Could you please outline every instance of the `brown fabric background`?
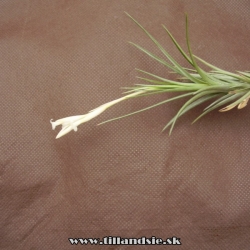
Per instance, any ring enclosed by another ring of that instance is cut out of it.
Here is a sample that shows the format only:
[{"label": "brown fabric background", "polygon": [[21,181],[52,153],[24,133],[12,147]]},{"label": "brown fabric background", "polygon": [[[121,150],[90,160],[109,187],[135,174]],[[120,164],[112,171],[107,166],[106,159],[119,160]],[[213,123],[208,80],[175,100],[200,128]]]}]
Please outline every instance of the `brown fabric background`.
[{"label": "brown fabric background", "polygon": [[[185,46],[185,12],[189,15],[191,44],[195,54],[212,63],[227,70],[250,70],[250,38],[250,2],[246,0],[235,1],[221,0],[212,1],[144,0],[29,1],[1,0],[0,5],[0,115],[1,119],[0,140],[0,249],[69,249],[74,248],[93,249],[89,246],[71,246],[68,237],[103,237],[109,235],[127,237],[155,236],[164,238],[176,236],[181,238],[182,246],[174,247],[180,249],[250,249],[250,209],[249,126],[250,116],[249,107],[240,111],[234,110],[224,114],[214,111],[191,127],[191,122],[202,110],[201,106],[179,120],[171,137],[160,131],[184,102],[177,101],[140,114],[100,126],[95,125],[101,121],[134,111],[165,99],[170,95],[153,96],[130,100],[117,105],[89,123],[79,126],[78,133],[72,132],[56,141],[55,137],[59,129],[52,131],[50,121],[68,116],[84,114],[101,104],[120,97],[123,90],[119,88],[137,83],[135,67],[163,76],[172,77],[166,69],[130,45],[127,41],[133,41],[156,53],[157,49],[145,35],[123,12],[128,12],[155,36],[179,62],[184,63],[160,24],[165,24],[181,44]],[[154,249],[152,246],[102,246],[101,249]],[[171,246],[157,246],[155,249],[171,249]]]}]

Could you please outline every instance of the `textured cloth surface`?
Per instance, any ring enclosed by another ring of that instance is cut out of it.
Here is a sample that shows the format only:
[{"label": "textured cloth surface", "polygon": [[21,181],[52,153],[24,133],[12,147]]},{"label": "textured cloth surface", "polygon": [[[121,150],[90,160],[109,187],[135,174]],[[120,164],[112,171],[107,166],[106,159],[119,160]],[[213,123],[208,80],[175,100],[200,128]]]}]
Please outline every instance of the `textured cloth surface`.
[{"label": "textured cloth surface", "polygon": [[[142,0],[30,1],[4,1],[0,1],[0,105],[1,122],[0,138],[0,249],[72,249],[68,238],[80,238],[112,236],[131,237],[180,237],[182,245],[177,249],[212,249],[245,250],[250,249],[250,208],[249,127],[250,115],[249,108],[222,113],[214,111],[192,126],[190,122],[202,112],[202,107],[193,110],[179,120],[171,136],[160,131],[180,108],[182,101],[167,104],[127,118],[98,126],[99,122],[131,112],[163,100],[171,95],[148,96],[129,100],[119,104],[88,123],[81,125],[76,133],[71,132],[58,140],[54,139],[59,130],[53,131],[49,120],[83,114],[98,106],[121,96],[121,88],[138,83],[136,67],[165,77],[172,77],[168,70],[142,53],[127,42],[132,41],[159,55],[159,51],[149,39],[123,12],[128,12],[161,42],[171,55],[184,65],[184,59],[180,56],[160,24],[167,26],[180,43],[185,46],[185,13],[189,15],[191,44],[194,54],[219,67],[229,70],[250,70],[250,18],[250,2],[246,0],[235,1],[221,0],[214,1]],[[102,246],[101,249],[154,249],[152,246]],[[155,249],[171,249],[171,246],[157,246]],[[96,248],[93,246],[77,246],[86,249]]]}]

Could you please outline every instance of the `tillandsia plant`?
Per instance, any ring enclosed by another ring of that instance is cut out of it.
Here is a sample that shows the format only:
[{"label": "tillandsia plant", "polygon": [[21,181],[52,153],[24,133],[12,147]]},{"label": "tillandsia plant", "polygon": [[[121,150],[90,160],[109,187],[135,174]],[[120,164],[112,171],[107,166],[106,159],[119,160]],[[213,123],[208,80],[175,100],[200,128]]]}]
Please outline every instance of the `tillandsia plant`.
[{"label": "tillandsia plant", "polygon": [[[137,70],[145,75],[145,77],[138,77],[146,83],[126,88],[125,96],[102,105],[84,115],[73,116],[60,119],[54,122],[51,119],[52,129],[61,124],[62,128],[56,138],[60,138],[72,130],[77,131],[77,126],[97,116],[110,107],[124,100],[136,97],[167,92],[181,92],[181,94],[132,113],[105,121],[99,124],[102,124],[131,115],[141,112],[168,102],[187,97],[191,97],[184,104],[177,113],[162,130],[170,127],[169,133],[170,135],[178,118],[185,114],[186,112],[208,101],[213,100],[193,122],[194,122],[211,111],[218,108],[220,112],[228,111],[237,106],[239,110],[245,107],[250,97],[250,72],[240,72],[234,73],[223,70],[208,63],[192,53],[189,40],[188,27],[188,19],[186,14],[186,38],[188,53],[184,51],[167,28],[163,25],[164,29],[178,50],[191,66],[191,69],[183,67],[174,60],[171,56],[155,38],[141,25],[132,17],[126,13],[145,33],[149,37],[162,53],[164,59],[157,56],[138,45],[131,42],[131,44],[152,58],[180,76],[176,81],[164,78],[142,70]],[[197,65],[198,61],[209,67],[212,71],[206,72]]]}]

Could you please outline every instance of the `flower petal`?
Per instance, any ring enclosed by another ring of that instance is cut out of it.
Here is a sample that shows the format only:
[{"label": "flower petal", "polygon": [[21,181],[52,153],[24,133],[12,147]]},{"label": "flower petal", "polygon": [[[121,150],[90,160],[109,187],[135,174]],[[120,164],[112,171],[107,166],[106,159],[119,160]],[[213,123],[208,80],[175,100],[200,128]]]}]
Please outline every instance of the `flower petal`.
[{"label": "flower petal", "polygon": [[68,133],[72,130],[72,127],[71,126],[67,126],[67,127],[62,128],[60,132],[57,134],[56,139],[57,139],[63,136]]},{"label": "flower petal", "polygon": [[52,122],[53,119],[51,119],[50,122],[52,126],[52,128],[54,131],[56,126],[57,126],[56,122]]}]

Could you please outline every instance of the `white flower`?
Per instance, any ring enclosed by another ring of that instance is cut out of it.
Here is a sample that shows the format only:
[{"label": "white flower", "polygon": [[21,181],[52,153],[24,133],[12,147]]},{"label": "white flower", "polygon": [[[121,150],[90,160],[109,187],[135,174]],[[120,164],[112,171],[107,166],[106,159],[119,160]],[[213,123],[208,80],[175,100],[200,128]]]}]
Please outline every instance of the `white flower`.
[{"label": "white flower", "polygon": [[142,91],[134,93],[120,98],[102,105],[95,109],[84,115],[72,116],[60,119],[53,122],[51,118],[50,122],[53,130],[59,125],[63,125],[61,131],[57,134],[56,139],[57,139],[63,136],[73,130],[77,132],[77,126],[88,121],[92,119],[100,114],[108,108],[117,103],[121,101],[140,94],[144,92]]},{"label": "white flower", "polygon": [[76,132],[77,130],[77,126],[92,119],[97,116],[101,113],[107,108],[105,107],[100,106],[100,107],[95,109],[84,115],[72,116],[60,119],[53,122],[52,119],[50,121],[52,125],[52,129],[54,130],[58,125],[62,125],[62,129],[61,130],[56,137],[56,139],[57,139],[63,136],[73,130]]}]

